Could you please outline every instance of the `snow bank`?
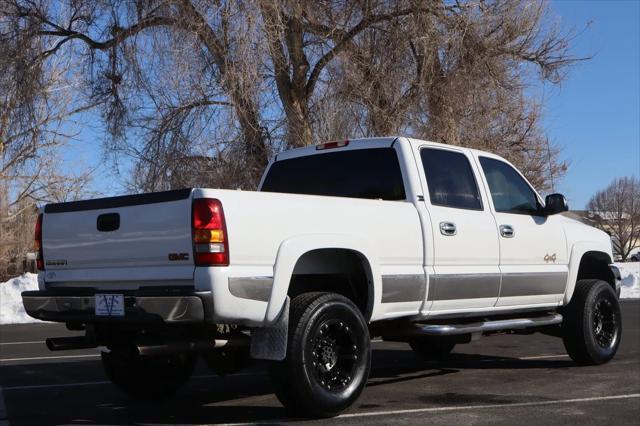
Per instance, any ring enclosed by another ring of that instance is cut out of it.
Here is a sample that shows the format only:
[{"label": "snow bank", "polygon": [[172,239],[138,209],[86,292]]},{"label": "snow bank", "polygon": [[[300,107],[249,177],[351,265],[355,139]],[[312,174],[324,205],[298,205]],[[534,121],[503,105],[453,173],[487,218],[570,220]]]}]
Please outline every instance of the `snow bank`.
[{"label": "snow bank", "polygon": [[621,298],[640,298],[640,262],[628,262],[626,263],[618,263],[614,264],[620,269],[622,279],[621,286]]},{"label": "snow bank", "polygon": [[37,322],[42,322],[27,315],[23,308],[21,294],[23,291],[34,290],[38,290],[37,274],[27,273],[23,275],[12,279],[6,282],[0,283],[0,324],[11,324]]}]

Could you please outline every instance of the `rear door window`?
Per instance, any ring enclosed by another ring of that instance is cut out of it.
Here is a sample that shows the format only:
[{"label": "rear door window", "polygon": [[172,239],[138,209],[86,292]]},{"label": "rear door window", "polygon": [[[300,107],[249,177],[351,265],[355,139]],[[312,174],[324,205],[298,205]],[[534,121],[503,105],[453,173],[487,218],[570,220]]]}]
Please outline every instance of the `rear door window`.
[{"label": "rear door window", "polygon": [[430,200],[432,205],[462,209],[477,210],[483,209],[480,193],[472,168],[466,155],[459,152],[432,148],[423,148],[420,152],[429,191]]},{"label": "rear door window", "polygon": [[392,148],[372,148],[364,149],[332,152],[277,161],[270,168],[264,180],[261,191],[372,199],[393,200],[405,200],[406,196],[399,162],[396,151]]}]

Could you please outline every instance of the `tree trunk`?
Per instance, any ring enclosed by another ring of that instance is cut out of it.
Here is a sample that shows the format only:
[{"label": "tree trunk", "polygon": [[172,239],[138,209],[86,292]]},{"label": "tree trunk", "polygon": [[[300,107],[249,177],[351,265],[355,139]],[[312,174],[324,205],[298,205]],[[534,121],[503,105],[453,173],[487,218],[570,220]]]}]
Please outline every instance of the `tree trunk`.
[{"label": "tree trunk", "polygon": [[307,146],[313,144],[313,139],[308,110],[306,104],[295,98],[285,109],[285,113],[287,118],[288,129],[287,130],[287,148],[294,148]]},{"label": "tree trunk", "polygon": [[431,74],[433,77],[433,81],[427,88],[429,127],[429,133],[428,137],[435,142],[439,142],[454,145],[460,145],[459,127],[456,121],[456,112],[448,96],[453,96],[447,89],[447,78],[436,49],[431,52],[432,60],[432,65]]},{"label": "tree trunk", "polygon": [[311,145],[313,142],[308,103],[311,94],[307,88],[307,73],[309,69],[309,63],[305,53],[304,36],[304,27],[302,23],[302,9],[299,4],[293,7],[292,15],[286,15],[275,3],[264,1],[260,2],[261,13],[265,23],[265,30],[274,71],[274,76],[279,96],[286,117],[287,129],[286,139],[288,148],[295,148]]},{"label": "tree trunk", "polygon": [[260,119],[260,114],[257,105],[250,97],[250,92],[243,88],[236,82],[225,79],[225,85],[229,91],[234,106],[234,110],[243,135],[244,151],[246,156],[245,161],[245,181],[249,189],[256,189],[262,174],[269,160],[270,152],[268,145],[268,137],[265,128],[261,126]]}]

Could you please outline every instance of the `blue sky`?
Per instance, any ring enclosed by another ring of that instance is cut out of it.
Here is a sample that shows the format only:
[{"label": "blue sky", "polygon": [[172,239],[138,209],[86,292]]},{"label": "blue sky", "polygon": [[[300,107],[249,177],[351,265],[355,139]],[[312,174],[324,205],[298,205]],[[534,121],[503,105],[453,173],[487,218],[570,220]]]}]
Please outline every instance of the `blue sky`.
[{"label": "blue sky", "polygon": [[[582,209],[596,190],[603,189],[617,176],[640,175],[640,0],[614,1],[587,1],[557,0],[550,3],[562,30],[574,30],[578,35],[572,46],[572,53],[577,56],[593,56],[593,59],[577,64],[570,69],[566,80],[557,86],[545,85],[532,91],[543,97],[545,127],[551,140],[562,149],[561,157],[570,162],[568,174],[556,185],[556,190],[566,195],[572,209]],[[100,139],[104,134],[98,117],[93,117],[74,143],[74,151],[67,159],[68,166],[79,164],[97,167],[93,188],[106,195],[125,193],[124,176],[115,176],[101,160]],[[122,172],[127,173],[126,161]]]},{"label": "blue sky", "polygon": [[579,34],[573,45],[573,53],[579,56],[595,55],[592,59],[572,67],[566,80],[559,87],[545,87],[545,126],[551,139],[563,149],[562,156],[570,162],[569,171],[557,189],[568,197],[571,209],[582,209],[596,190],[605,188],[615,177],[630,175],[640,176],[640,2],[632,0],[624,1],[583,1],[556,0],[551,4],[563,28],[574,28]]}]

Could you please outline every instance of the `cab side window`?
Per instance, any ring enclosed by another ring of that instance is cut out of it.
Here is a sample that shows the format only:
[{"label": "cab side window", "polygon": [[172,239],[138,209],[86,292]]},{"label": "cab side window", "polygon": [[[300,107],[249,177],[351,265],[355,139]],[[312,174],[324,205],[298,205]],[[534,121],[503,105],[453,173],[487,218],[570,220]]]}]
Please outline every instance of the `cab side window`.
[{"label": "cab side window", "polygon": [[463,153],[433,148],[422,148],[420,153],[427,181],[431,205],[473,210],[483,210],[480,194],[474,174],[468,159]]},{"label": "cab side window", "polygon": [[497,212],[534,215],[538,214],[542,208],[535,193],[528,184],[515,169],[506,163],[495,159],[484,157],[480,157],[480,163],[487,180],[494,206]]}]

